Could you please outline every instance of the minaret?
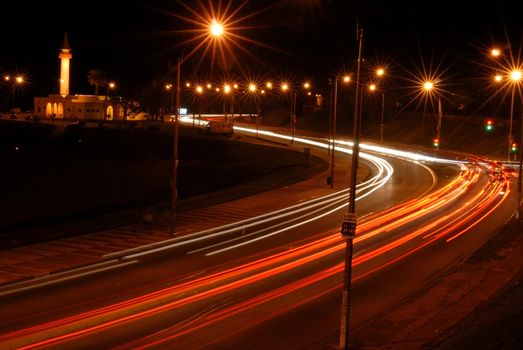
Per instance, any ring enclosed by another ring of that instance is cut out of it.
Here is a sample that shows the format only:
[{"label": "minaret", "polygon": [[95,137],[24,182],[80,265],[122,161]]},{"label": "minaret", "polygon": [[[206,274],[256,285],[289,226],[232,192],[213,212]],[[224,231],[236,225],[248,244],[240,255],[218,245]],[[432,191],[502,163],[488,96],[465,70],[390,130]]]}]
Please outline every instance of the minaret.
[{"label": "minaret", "polygon": [[59,54],[59,57],[61,61],[60,82],[60,95],[65,96],[69,95],[69,86],[70,64],[70,60],[72,57],[71,49],[68,42],[67,35],[66,31],[63,44]]}]

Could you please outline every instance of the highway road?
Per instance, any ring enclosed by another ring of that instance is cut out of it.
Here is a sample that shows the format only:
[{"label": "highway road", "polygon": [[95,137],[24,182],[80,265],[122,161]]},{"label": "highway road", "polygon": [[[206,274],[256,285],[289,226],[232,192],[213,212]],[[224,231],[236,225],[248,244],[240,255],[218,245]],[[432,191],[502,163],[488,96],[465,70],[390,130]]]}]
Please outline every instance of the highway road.
[{"label": "highway road", "polygon": [[[323,198],[307,199],[291,208],[175,242],[167,249],[157,249],[151,255],[141,250],[122,252],[119,268],[15,293],[0,295],[0,348],[54,348],[58,349],[127,348],[187,349],[200,348],[260,349],[269,347],[277,349],[321,349],[336,344],[339,325],[344,244],[339,232],[341,217],[346,210],[347,192],[341,191]],[[366,161],[371,172],[359,186],[357,208],[359,218],[358,233],[355,243],[351,329],[356,330],[374,317],[402,302],[418,290],[428,285],[468,256],[492,236],[511,214],[513,209],[509,181],[504,175],[490,176],[484,166],[456,162],[442,163],[428,162],[439,176],[436,183],[434,173],[420,161],[404,160],[402,154],[387,155],[369,155]],[[312,147],[322,148],[321,140],[302,139]],[[340,151],[338,168],[348,167],[345,156]]]}]

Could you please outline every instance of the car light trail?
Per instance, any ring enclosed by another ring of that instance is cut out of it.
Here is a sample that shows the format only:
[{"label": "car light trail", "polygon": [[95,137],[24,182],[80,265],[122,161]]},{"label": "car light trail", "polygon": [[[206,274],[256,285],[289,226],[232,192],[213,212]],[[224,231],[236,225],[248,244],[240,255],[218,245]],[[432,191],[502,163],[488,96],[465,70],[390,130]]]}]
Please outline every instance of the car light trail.
[{"label": "car light trail", "polygon": [[[269,291],[243,297],[230,304],[212,307],[203,318],[182,320],[175,326],[168,325],[161,332],[140,338],[127,345],[137,349],[163,345],[176,339],[261,306],[339,275],[344,267],[339,261],[331,263],[331,257],[340,255],[345,247],[338,230],[327,235],[296,247],[206,276],[199,277],[150,293],[118,303],[36,326],[0,335],[0,345],[25,349],[61,345],[133,322],[144,321],[167,312],[206,302],[212,305],[232,292],[257,284],[268,283],[283,274],[288,274],[321,261],[331,264],[305,277],[290,279],[280,286]],[[393,207],[379,213],[370,214],[360,220],[357,237],[354,241],[356,247],[372,243],[364,250],[357,251],[352,266],[359,268],[355,271],[354,280],[361,279],[438,242],[450,244],[472,228],[496,209],[509,195],[508,180],[480,183],[478,173],[469,169],[461,162],[457,162],[462,168],[461,173],[450,183],[424,196]],[[189,240],[204,240],[207,236],[233,232],[240,227],[254,228],[260,221],[284,220],[283,225],[293,222],[292,215],[300,217],[294,221],[309,220],[305,213],[309,210],[313,211],[312,216],[326,215],[348,198],[345,190],[331,195],[310,201],[273,214],[245,221],[238,225],[231,225],[196,236],[191,236]],[[303,299],[295,300],[265,316],[245,315],[247,319],[239,329],[245,328],[313,300],[340,287],[340,282],[337,278],[330,287]],[[363,189],[374,190],[392,172],[376,157],[369,155],[369,161],[376,162],[379,175],[358,189],[362,195],[368,195]],[[419,228],[403,231],[413,223]],[[331,206],[325,212],[321,212],[320,207]],[[141,253],[131,253],[127,258]],[[469,199],[465,197],[473,191]]]}]

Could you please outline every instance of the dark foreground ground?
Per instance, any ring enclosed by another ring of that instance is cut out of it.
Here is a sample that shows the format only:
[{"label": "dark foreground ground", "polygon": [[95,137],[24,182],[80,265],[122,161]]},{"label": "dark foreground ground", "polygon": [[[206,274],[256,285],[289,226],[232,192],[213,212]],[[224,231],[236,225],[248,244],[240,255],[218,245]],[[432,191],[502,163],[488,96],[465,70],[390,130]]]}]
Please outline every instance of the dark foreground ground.
[{"label": "dark foreground ground", "polygon": [[[2,164],[0,175],[0,239],[3,248],[26,243],[60,237],[64,234],[83,233],[139,221],[143,218],[143,211],[152,209],[158,213],[168,211],[171,197],[172,161],[172,129],[167,125],[151,125],[139,128],[120,125],[110,125],[104,128],[57,125],[19,121],[0,120],[0,157]],[[303,153],[288,150],[286,146],[272,147],[239,141],[238,137],[206,136],[190,128],[181,128],[178,184],[179,212],[230,200],[303,180],[326,168],[326,163],[314,157],[309,161]]]}]

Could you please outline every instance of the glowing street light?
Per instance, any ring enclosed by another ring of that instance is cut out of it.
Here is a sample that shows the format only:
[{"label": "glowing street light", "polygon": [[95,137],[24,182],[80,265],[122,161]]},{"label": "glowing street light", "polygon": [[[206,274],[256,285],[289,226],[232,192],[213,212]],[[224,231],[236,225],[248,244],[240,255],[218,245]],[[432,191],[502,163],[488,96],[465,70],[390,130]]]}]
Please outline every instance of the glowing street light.
[{"label": "glowing street light", "polygon": [[427,81],[423,83],[423,88],[426,92],[430,92],[433,89],[434,85],[432,81]]},{"label": "glowing street light", "polygon": [[268,89],[272,89],[273,85],[272,82],[268,81],[266,84],[266,86]]},{"label": "glowing street light", "polygon": [[502,76],[499,74],[498,74],[494,76],[494,81],[499,83],[500,82],[502,81]]},{"label": "glowing street light", "polygon": [[224,31],[223,25],[219,23],[214,19],[213,19],[211,24],[210,27],[210,33],[215,37],[219,37],[223,35]]},{"label": "glowing street light", "polygon": [[493,48],[490,52],[491,56],[495,57],[499,57],[501,54],[501,50],[497,48]]},{"label": "glowing street light", "polygon": [[[520,82],[522,78],[522,73],[520,69],[513,69],[510,73],[510,79],[512,83],[512,92],[511,97],[510,116],[509,131],[508,140],[508,156],[507,158],[509,162],[510,160],[511,146],[513,142],[512,128],[513,126],[513,116],[514,104],[515,92],[516,84],[517,86]],[[514,156],[515,158],[515,153]]]},{"label": "glowing street light", "polygon": [[376,75],[379,77],[383,76],[385,74],[385,70],[382,68],[378,68],[376,71]]},{"label": "glowing street light", "polygon": [[173,84],[169,83],[165,85],[165,90],[171,93],[171,98],[170,113],[171,115],[174,114],[174,110],[173,112],[174,106],[174,95],[175,89],[173,88]]},{"label": "glowing street light", "polygon": [[[180,108],[181,66],[182,64],[185,46],[182,51],[181,55],[178,56],[177,69],[176,96],[176,103],[173,136],[173,165],[171,201],[171,212],[170,231],[171,235],[175,235],[175,223],[177,199],[177,184],[178,162],[178,146],[179,132],[178,123]],[[218,39],[225,34],[225,29],[222,23],[218,22],[216,19],[212,19],[206,30],[211,38]],[[194,52],[198,47],[191,52]]]},{"label": "glowing street light", "polygon": [[[335,76],[333,90],[334,88],[334,94],[332,110],[332,117],[330,120],[329,125],[331,145],[328,147],[332,147],[331,158],[331,172],[329,177],[328,182],[331,188],[334,188],[334,179],[335,157],[335,147],[337,116],[337,107],[338,85],[338,81],[340,80],[340,75],[338,74]],[[351,80],[350,76],[346,74],[341,79],[344,84],[348,84]]]},{"label": "glowing street light", "polygon": [[[202,86],[198,85],[197,85],[195,90],[198,96],[199,102],[199,124],[198,122],[199,128],[201,125],[201,118],[202,112],[203,96],[204,89]],[[194,126],[194,116],[193,118],[193,128]]]},{"label": "glowing street light", "polygon": [[[19,75],[15,77],[11,87],[12,91],[12,108],[14,109],[16,105],[15,100],[16,90],[19,89],[22,84],[24,84],[24,77],[20,75]],[[7,75],[5,77],[4,75],[4,80],[7,82],[11,81],[11,77]]]},{"label": "glowing street light", "polygon": [[311,86],[309,82],[305,82],[303,85],[304,89],[306,89],[306,90],[310,88],[310,86]]},{"label": "glowing street light", "polygon": [[380,142],[383,142],[384,122],[384,98],[385,96],[383,92],[378,90],[376,84],[371,84],[369,87],[370,92],[373,93],[377,93],[381,94],[381,110],[380,129]]}]

